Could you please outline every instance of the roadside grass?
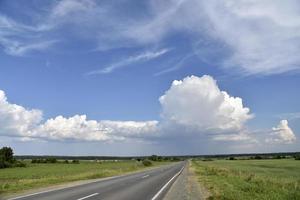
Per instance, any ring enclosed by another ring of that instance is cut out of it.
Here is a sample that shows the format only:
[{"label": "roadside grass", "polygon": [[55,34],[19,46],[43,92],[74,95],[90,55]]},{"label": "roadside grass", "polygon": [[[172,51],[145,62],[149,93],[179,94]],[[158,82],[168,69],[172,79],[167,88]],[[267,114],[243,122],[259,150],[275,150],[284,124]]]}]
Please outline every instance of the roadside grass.
[{"label": "roadside grass", "polygon": [[203,185],[210,191],[211,195],[208,199],[233,200],[285,200],[300,200],[300,161],[292,159],[281,159],[279,160],[217,160],[206,162],[208,161],[192,161],[192,167],[194,167],[198,180]]},{"label": "roadside grass", "polygon": [[[78,164],[67,164],[63,163],[47,164],[33,164],[28,161],[26,161],[27,167],[23,168],[8,168],[0,170],[0,194],[9,194],[23,191],[36,188],[55,185],[57,184],[75,181],[108,177],[127,173],[140,170],[147,168],[141,162],[133,161],[120,161],[116,162],[110,161],[105,161],[100,163],[91,161],[82,161]],[[171,162],[153,162],[153,166],[157,166],[170,163]]]}]

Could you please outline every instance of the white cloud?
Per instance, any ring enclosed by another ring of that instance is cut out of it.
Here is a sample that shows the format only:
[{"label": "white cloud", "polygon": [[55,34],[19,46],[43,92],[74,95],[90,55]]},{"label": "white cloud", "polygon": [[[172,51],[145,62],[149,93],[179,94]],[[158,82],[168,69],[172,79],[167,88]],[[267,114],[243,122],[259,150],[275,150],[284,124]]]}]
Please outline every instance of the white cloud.
[{"label": "white cloud", "polygon": [[86,115],[76,115],[69,118],[62,117],[64,116],[59,116],[53,119],[49,119],[36,130],[36,133],[45,138],[56,140],[68,140],[91,141],[108,141],[123,140],[132,138],[136,138],[153,137],[150,135],[155,133],[156,127],[157,122],[155,121],[135,122],[137,121],[105,121],[87,120]]},{"label": "white cloud", "polygon": [[142,62],[148,61],[159,57],[165,54],[171,50],[169,49],[164,48],[157,51],[149,51],[133,56],[131,56],[125,59],[118,62],[114,63],[109,66],[102,69],[93,71],[86,73],[86,75],[87,75],[106,74],[111,73],[115,70],[133,64],[133,63]]},{"label": "white cloud", "polygon": [[107,134],[107,130],[103,127],[95,120],[87,120],[85,115],[76,115],[69,118],[65,118],[62,116],[57,116],[56,118],[47,120],[45,123],[40,125],[36,131],[36,134],[41,136],[45,138],[56,140],[73,140],[102,141],[110,139]]},{"label": "white cloud", "polygon": [[79,0],[75,1],[71,0],[62,0],[55,4],[50,13],[51,13],[50,17],[55,19],[64,17],[68,15],[76,14],[77,13],[88,12],[93,9],[95,8],[96,4],[94,1],[90,0]]},{"label": "white cloud", "polygon": [[2,40],[2,44],[5,44],[6,47],[5,52],[10,55],[17,56],[21,56],[33,51],[39,51],[47,49],[57,42],[58,41],[43,41],[35,43],[24,44],[14,41],[16,42],[8,41],[4,42],[4,40]]},{"label": "white cloud", "polygon": [[300,49],[299,45],[300,29],[300,15],[298,10],[299,2],[286,0],[288,1],[211,1],[208,3],[203,3],[203,10],[208,23],[212,28],[207,32],[213,35],[217,40],[221,40],[231,49],[232,53],[225,61],[225,66],[230,67],[234,67],[247,74],[275,74],[295,70],[299,70],[300,59],[297,55]]},{"label": "white cloud", "polygon": [[250,113],[249,109],[243,106],[242,99],[238,97],[230,97],[227,92],[220,90],[214,79],[210,76],[206,75],[202,77],[191,76],[179,81],[175,80],[172,84],[170,89],[166,91],[164,95],[159,98],[162,108],[162,118],[172,124],[177,124],[197,130],[197,132],[218,131],[222,132],[227,131],[238,131],[242,129],[246,121],[247,121],[253,117]]},{"label": "white cloud", "polygon": [[30,110],[27,109],[19,105],[9,103],[4,92],[5,91],[0,90],[0,134],[3,136],[27,136],[29,137],[33,135],[33,131],[38,125],[41,122],[42,118],[42,112],[39,110],[34,109]]},{"label": "white cloud", "polygon": [[238,134],[243,128],[246,121],[252,117],[248,108],[244,107],[240,98],[236,97],[231,97],[225,92],[220,90],[212,77],[206,75],[202,77],[195,76],[187,77],[181,81],[174,81],[169,89],[159,100],[162,107],[162,121],[115,121],[105,120],[99,121],[87,119],[86,115],[76,115],[68,118],[60,116],[41,122],[42,118],[42,112],[38,110],[29,110],[17,105],[8,102],[3,91],[0,94],[0,112],[1,136],[9,136],[50,140],[68,140],[91,141],[109,141],[135,139],[138,140],[157,139],[161,137],[176,137],[176,134],[170,134],[172,127],[184,127],[186,133],[195,132],[202,134],[211,133],[220,135],[217,140],[228,135],[227,140],[235,140],[242,135],[244,139],[246,134],[233,136],[232,134]]},{"label": "white cloud", "polygon": [[42,111],[35,109],[27,109],[19,105],[8,102],[4,92],[0,89],[0,136],[18,138],[23,141],[34,140],[83,141],[125,141],[129,140],[140,141],[150,141],[186,139],[201,139],[217,141],[223,141],[257,143],[259,139],[265,139],[266,142],[275,144],[280,143],[290,144],[296,140],[296,136],[288,125],[288,120],[281,120],[278,126],[273,128],[271,133],[265,138],[264,131],[260,131],[259,135],[250,130],[246,126],[246,122],[253,117],[248,108],[244,106],[241,98],[231,96],[226,92],[220,90],[215,80],[211,76],[205,75],[201,77],[193,76],[186,77],[182,80],[175,80],[167,91],[159,99],[162,109],[160,121],[131,121],[89,120],[86,115],[76,115],[69,117],[58,116],[42,122]]},{"label": "white cloud", "polygon": [[[70,25],[69,32],[77,37],[96,41],[99,49],[108,49],[118,47],[127,47],[149,45],[156,45],[170,35],[178,33],[188,34],[194,48],[189,53],[194,53],[205,61],[213,59],[214,63],[220,62],[225,69],[229,68],[246,75],[261,74],[265,75],[283,73],[300,69],[300,59],[298,55],[300,48],[300,13],[298,12],[299,2],[294,0],[281,1],[277,0],[273,1],[269,0],[261,1],[256,0],[250,1],[217,0],[207,1],[190,0],[190,1],[177,0],[161,1],[153,0],[146,3],[141,12],[130,12],[121,6],[116,6],[114,2],[78,1],[65,0],[54,2],[47,12],[40,13],[32,16],[32,22],[37,23],[28,25],[17,22],[0,14],[0,43],[8,54],[17,55],[25,54],[32,50],[44,50],[50,46],[39,47],[41,43],[45,41],[61,40],[52,36],[61,34],[47,34],[57,31],[61,31]],[[124,65],[116,62],[101,73],[105,73]],[[18,49],[26,46],[31,47],[18,51]],[[33,16],[39,16],[38,20]],[[125,1],[124,5],[130,3]],[[65,41],[68,38],[61,38]],[[63,33],[60,37],[64,37]],[[130,62],[125,60],[122,62]]]},{"label": "white cloud", "polygon": [[[255,74],[262,74],[264,75],[281,73],[300,69],[300,59],[298,55],[300,48],[300,14],[298,10],[299,2],[292,0],[282,1],[278,0],[274,1],[268,0],[264,1],[252,0],[254,1],[213,0],[208,2],[195,0],[187,1],[170,0],[166,2],[157,1],[153,1],[150,8],[152,18],[148,18],[141,23],[136,23],[127,33],[128,37],[147,43],[161,40],[173,31],[184,31],[193,34],[195,40],[200,42],[195,42],[195,51],[201,59],[207,60],[206,56],[213,54],[218,57],[222,57],[223,66],[233,68],[240,72],[248,75]],[[220,48],[223,48],[220,55]],[[205,54],[208,50],[209,55]]]},{"label": "white cloud", "polygon": [[273,127],[272,130],[271,134],[270,134],[269,138],[266,139],[266,142],[271,143],[280,143],[289,144],[295,142],[296,138],[296,137],[292,130],[288,125],[288,121],[286,120],[281,120],[278,125],[277,127]]},{"label": "white cloud", "polygon": [[157,133],[157,121],[115,121],[103,120],[105,121],[88,120],[86,115],[76,115],[72,117],[66,118],[62,116],[58,116],[52,119],[49,119],[42,123],[42,111],[34,109],[27,109],[19,105],[8,102],[5,93],[0,89],[0,136],[15,137],[23,141],[36,140],[34,139],[55,140],[61,140],[59,141],[67,140],[90,141],[110,141],[130,139],[147,138],[155,137]]}]

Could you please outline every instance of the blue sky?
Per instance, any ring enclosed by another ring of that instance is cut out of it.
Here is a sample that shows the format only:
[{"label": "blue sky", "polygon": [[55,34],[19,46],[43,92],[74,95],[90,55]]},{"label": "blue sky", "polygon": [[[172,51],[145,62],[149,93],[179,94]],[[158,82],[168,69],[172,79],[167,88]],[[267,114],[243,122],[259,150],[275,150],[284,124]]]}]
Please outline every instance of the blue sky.
[{"label": "blue sky", "polygon": [[73,1],[69,0],[55,1],[29,1],[25,2],[2,0],[0,7],[0,146],[11,145],[17,154],[99,155],[196,154],[289,151],[299,151],[300,113],[299,75],[300,17],[298,10],[299,6],[296,1],[247,1],[243,2],[227,1],[126,1]]}]

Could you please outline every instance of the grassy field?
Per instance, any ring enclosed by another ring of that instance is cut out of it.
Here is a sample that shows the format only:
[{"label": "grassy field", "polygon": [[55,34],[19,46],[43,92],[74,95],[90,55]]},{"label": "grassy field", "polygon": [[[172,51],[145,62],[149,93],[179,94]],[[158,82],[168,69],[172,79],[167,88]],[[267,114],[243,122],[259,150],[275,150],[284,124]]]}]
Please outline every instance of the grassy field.
[{"label": "grassy field", "polygon": [[277,160],[225,160],[203,161],[192,161],[192,165],[196,172],[199,182],[203,185],[210,191],[211,195],[209,199],[252,200],[256,199],[259,200],[300,200],[300,161],[292,159],[279,159]]},{"label": "grassy field", "polygon": [[[32,164],[27,162],[27,168],[14,168],[0,169],[0,194],[6,194],[13,193],[35,188],[53,185],[61,183],[82,180],[106,177],[117,175],[144,169],[146,168],[141,162],[131,161],[122,161],[116,162],[108,161],[100,163],[89,161],[81,161],[80,164],[66,164],[62,163],[48,164]],[[153,162],[153,166],[167,164],[167,162]]]}]

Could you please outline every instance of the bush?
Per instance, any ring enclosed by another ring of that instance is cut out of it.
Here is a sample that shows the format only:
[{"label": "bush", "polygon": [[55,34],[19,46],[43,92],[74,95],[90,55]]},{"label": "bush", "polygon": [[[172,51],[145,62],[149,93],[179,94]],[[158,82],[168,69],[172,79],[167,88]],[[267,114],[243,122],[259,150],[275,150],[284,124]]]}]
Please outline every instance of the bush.
[{"label": "bush", "polygon": [[257,155],[253,158],[257,160],[263,159],[262,158],[262,157],[258,155]]},{"label": "bush", "polygon": [[69,160],[65,160],[64,163],[68,164],[69,162]]},{"label": "bush", "polygon": [[213,161],[213,159],[209,158],[206,158],[202,159],[202,161]]},{"label": "bush", "polygon": [[156,161],[158,160],[158,156],[157,155],[153,155],[149,157],[149,160]]},{"label": "bush", "polygon": [[300,160],[300,155],[297,155],[293,158],[295,158],[295,160]]},{"label": "bush", "polygon": [[236,158],[234,157],[229,157],[229,160],[236,160]]},{"label": "bush", "polygon": [[13,167],[26,167],[26,163],[20,161],[16,161],[13,165]]},{"label": "bush", "polygon": [[75,164],[79,164],[79,160],[72,160],[72,163]]},{"label": "bush", "polygon": [[144,160],[142,161],[143,165],[147,167],[147,166],[151,166],[152,164],[152,162],[151,161],[146,159],[147,160]]},{"label": "bush", "polygon": [[12,167],[12,164],[6,161],[0,160],[0,169],[3,168],[7,168]]},{"label": "bush", "polygon": [[57,159],[55,158],[46,158],[46,163],[57,163]]}]

